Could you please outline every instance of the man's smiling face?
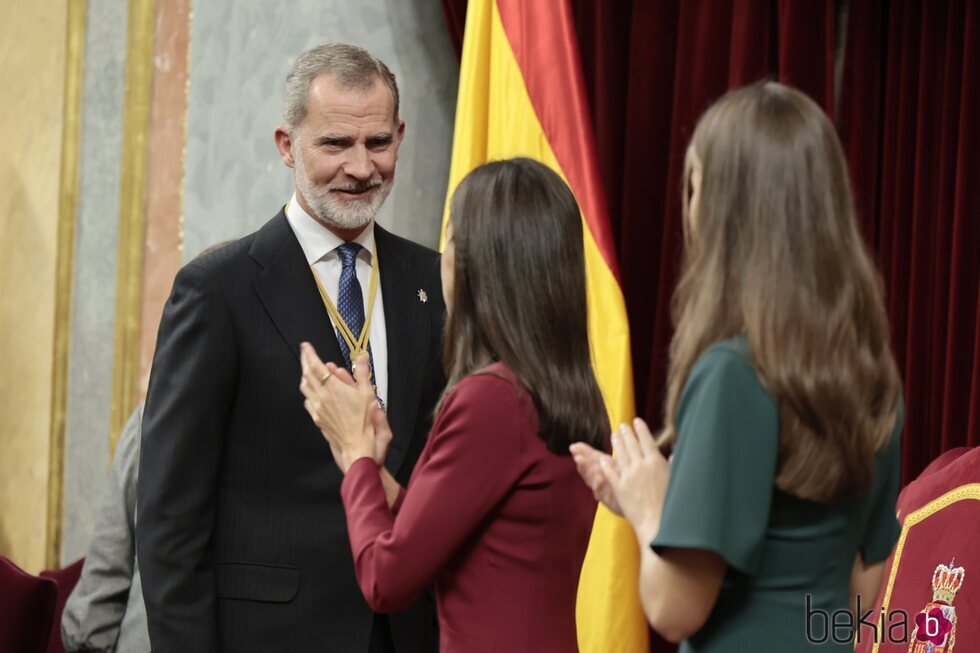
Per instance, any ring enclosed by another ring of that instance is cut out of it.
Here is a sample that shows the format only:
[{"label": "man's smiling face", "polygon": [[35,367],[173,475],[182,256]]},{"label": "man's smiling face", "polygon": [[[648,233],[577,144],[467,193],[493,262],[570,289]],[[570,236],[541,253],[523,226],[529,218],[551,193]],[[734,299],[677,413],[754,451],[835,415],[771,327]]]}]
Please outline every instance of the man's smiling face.
[{"label": "man's smiling face", "polygon": [[336,85],[331,75],[320,75],[310,85],[305,118],[292,131],[289,149],[294,170],[298,201],[309,214],[327,226],[340,230],[360,230],[373,220],[391,189],[394,179],[398,149],[404,134],[404,124],[394,116],[394,100],[389,90],[379,78],[366,88],[343,88]]}]

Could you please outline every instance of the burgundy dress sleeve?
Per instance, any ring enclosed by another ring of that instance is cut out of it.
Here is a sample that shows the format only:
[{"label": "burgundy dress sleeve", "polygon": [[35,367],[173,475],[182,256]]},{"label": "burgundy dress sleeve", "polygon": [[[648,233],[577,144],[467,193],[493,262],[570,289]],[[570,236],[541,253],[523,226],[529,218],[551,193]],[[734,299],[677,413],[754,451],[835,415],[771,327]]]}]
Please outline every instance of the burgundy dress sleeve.
[{"label": "burgundy dress sleeve", "polygon": [[399,485],[398,492],[396,498],[391,507],[391,511],[393,515],[397,515],[399,511],[404,500],[405,494],[405,488]]},{"label": "burgundy dress sleeve", "polygon": [[520,422],[529,416],[516,387],[506,379],[490,375],[475,375],[462,380],[446,399],[395,517],[388,507],[376,465],[369,457],[355,462],[348,471],[341,488],[357,578],[366,600],[376,612],[393,612],[408,607],[460,547],[476,531],[489,512],[511,491],[522,473],[526,433],[531,430]]}]

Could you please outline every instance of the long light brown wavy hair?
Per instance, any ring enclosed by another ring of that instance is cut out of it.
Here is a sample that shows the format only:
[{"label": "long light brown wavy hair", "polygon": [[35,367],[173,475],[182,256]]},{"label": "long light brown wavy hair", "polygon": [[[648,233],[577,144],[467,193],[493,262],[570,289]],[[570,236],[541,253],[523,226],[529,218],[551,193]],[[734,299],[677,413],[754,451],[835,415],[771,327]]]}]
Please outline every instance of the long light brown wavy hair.
[{"label": "long light brown wavy hair", "polygon": [[[803,93],[778,83],[763,82],[728,93],[707,110],[695,129],[685,162],[684,220],[685,244],[683,267],[671,308],[676,332],[671,343],[663,441],[675,438],[676,417],[683,386],[697,358],[713,343],[742,333],[746,336],[754,367],[780,408],[780,450],[776,486],[787,493],[823,504],[870,490],[876,452],[886,445],[895,424],[901,390],[897,368],[887,341],[889,332],[880,278],[859,233],[843,153],[834,128],[821,109]],[[691,216],[689,190],[695,167],[702,177],[697,212]]]}]

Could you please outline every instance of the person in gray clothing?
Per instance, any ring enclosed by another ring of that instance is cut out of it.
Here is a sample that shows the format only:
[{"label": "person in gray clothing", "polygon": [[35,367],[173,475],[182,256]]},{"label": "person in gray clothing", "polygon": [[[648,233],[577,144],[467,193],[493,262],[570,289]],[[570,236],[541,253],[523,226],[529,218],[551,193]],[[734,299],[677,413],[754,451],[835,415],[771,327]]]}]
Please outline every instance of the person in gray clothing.
[{"label": "person in gray clothing", "polygon": [[62,640],[66,653],[150,653],[150,645],[135,546],[136,495],[143,407],[142,402],[128,420],[118,443],[111,469],[109,483],[103,496],[93,536],[78,583],[67,600],[61,623]]}]

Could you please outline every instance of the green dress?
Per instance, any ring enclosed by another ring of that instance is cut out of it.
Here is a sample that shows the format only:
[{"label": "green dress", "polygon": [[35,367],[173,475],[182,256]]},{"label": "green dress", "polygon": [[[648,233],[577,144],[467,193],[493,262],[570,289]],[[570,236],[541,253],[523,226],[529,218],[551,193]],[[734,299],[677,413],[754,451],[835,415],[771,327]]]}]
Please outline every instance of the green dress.
[{"label": "green dress", "polygon": [[851,569],[858,550],[868,564],[886,559],[899,534],[894,508],[899,488],[901,411],[890,444],[878,455],[872,489],[868,494],[829,505],[816,504],[789,495],[776,488],[779,422],[775,398],[763,387],[752,365],[744,336],[713,344],[697,361],[685,385],[677,412],[678,439],[672,462],[660,528],[651,546],[658,553],[669,547],[705,549],[719,554],[728,566],[716,604],[703,627],[681,645],[681,652],[774,653],[819,650],[852,651],[854,644],[842,643],[857,630],[863,640],[874,636],[869,627],[848,628],[843,614],[839,614],[834,631],[833,611],[848,609]]}]

